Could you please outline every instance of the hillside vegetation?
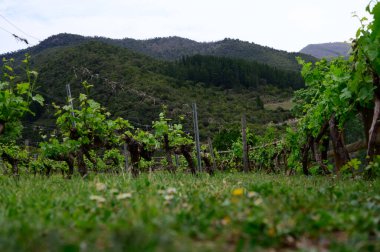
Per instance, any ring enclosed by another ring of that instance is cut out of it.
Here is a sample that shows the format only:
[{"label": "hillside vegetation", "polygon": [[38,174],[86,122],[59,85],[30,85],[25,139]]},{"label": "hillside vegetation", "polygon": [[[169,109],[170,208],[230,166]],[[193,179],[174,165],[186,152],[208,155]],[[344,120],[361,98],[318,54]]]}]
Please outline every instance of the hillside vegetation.
[{"label": "hillside vegetation", "polygon": [[280,70],[264,64],[238,59],[234,59],[222,57],[196,55],[192,56],[183,57],[178,61],[168,66],[166,73],[171,76],[183,80],[191,80],[197,82],[203,82],[207,84],[221,87],[225,89],[236,88],[252,88],[256,89],[260,86],[271,85],[281,88],[290,88],[297,89],[304,86],[304,82],[300,74],[292,71],[288,71]]},{"label": "hillside vegetation", "polygon": [[[48,48],[32,56],[32,65],[39,73],[38,83],[41,94],[45,96],[47,106],[43,109],[37,108],[37,116],[30,120],[38,120],[32,126],[39,125],[49,129],[55,126],[50,103],[62,104],[66,99],[66,84],[71,84],[72,93],[74,97],[82,91],[81,82],[85,80],[94,85],[91,96],[105,106],[115,116],[121,116],[130,120],[136,127],[144,127],[156,119],[163,106],[168,106],[169,117],[176,118],[180,115],[185,115],[188,119],[185,125],[187,131],[192,131],[191,106],[194,101],[198,104],[199,116],[202,139],[215,134],[221,129],[233,124],[239,124],[242,113],[248,114],[248,123],[260,125],[273,121],[278,122],[289,118],[291,114],[287,111],[265,111],[261,103],[275,99],[279,101],[289,99],[292,91],[290,82],[281,76],[288,76],[296,81],[296,86],[302,85],[299,74],[294,72],[279,70],[269,66],[257,63],[211,56],[197,56],[186,58],[188,60],[200,60],[207,65],[209,70],[216,69],[199,76],[189,74],[195,69],[180,62],[171,63],[153,59],[121,47],[109,45],[101,42],[91,41],[70,46],[63,46]],[[245,79],[246,83],[235,80],[236,75],[243,77],[255,76],[255,85],[249,84],[249,78]],[[37,135],[30,130],[36,127],[26,127],[26,135]],[[230,72],[223,72],[221,66],[226,64]],[[215,76],[226,78],[215,82]]]}]

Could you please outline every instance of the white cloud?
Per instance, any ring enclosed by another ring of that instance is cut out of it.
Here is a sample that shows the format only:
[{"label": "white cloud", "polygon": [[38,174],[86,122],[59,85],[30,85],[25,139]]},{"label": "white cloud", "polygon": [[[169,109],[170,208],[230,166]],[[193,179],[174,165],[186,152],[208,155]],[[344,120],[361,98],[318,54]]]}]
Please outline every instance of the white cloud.
[{"label": "white cloud", "polygon": [[[226,37],[237,38],[280,49],[291,51],[297,51],[310,43],[315,43],[347,40],[354,35],[359,22],[350,16],[352,11],[363,12],[367,1],[347,0],[274,0],[270,1],[254,0],[129,0],[122,1],[114,0],[68,0],[64,1],[48,0],[0,0],[0,13],[27,33],[42,39],[61,32],[65,32],[86,35],[96,35],[117,38],[131,37],[136,38],[148,38],[162,36],[177,35],[200,41],[215,41]],[[10,34],[0,30],[0,53],[25,47],[22,43],[15,41]],[[0,27],[4,28],[21,36],[22,34],[0,17]],[[33,44],[37,43],[33,38],[27,37]]]}]

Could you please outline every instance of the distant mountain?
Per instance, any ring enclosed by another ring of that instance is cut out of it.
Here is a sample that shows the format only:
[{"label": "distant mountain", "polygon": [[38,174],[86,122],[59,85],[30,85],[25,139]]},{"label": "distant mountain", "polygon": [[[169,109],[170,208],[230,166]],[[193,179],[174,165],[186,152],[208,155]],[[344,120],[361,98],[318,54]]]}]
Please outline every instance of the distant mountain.
[{"label": "distant mountain", "polygon": [[299,52],[301,53],[308,54],[320,59],[323,58],[332,58],[341,56],[348,57],[351,46],[349,43],[341,42],[335,42],[331,43],[313,44],[308,45]]},{"label": "distant mountain", "polygon": [[209,55],[236,58],[263,63],[280,69],[298,71],[300,68],[295,58],[299,56],[308,61],[315,61],[316,59],[312,56],[300,53],[291,53],[235,39],[225,39],[221,41],[213,42],[197,42],[192,40],[179,37],[156,38],[145,40],[137,40],[128,38],[122,39],[113,39],[101,37],[86,37],[78,35],[68,34],[59,34],[50,37],[33,47],[13,53],[9,53],[4,56],[9,57],[23,56],[28,51],[31,55],[35,55],[43,50],[56,47],[74,45],[93,40],[107,43],[112,45],[119,46],[159,59],[170,60],[175,60],[179,59],[183,56],[187,56],[199,54],[202,55]]},{"label": "distant mountain", "polygon": [[178,37],[169,37],[167,38],[160,38],[145,40],[139,40],[129,39],[117,40],[105,39],[105,41],[115,45],[121,45],[132,50],[160,59],[174,60],[187,55],[209,55],[243,59],[267,64],[281,69],[299,71],[299,66],[295,58],[299,56],[303,58],[307,61],[314,61],[316,58],[299,53],[291,53],[259,45],[256,44],[235,39],[225,39],[221,41],[213,42],[200,42]]}]

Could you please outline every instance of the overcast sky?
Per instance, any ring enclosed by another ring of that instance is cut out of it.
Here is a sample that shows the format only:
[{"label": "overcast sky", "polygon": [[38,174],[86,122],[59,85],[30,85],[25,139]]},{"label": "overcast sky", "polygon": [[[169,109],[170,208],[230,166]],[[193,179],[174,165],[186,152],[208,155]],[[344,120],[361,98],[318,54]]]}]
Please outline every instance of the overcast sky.
[{"label": "overcast sky", "polygon": [[[369,1],[365,0],[58,0],[0,0],[0,53],[17,50],[26,47],[23,43],[15,40],[9,32],[25,38],[33,45],[52,35],[64,32],[92,36],[96,35],[114,38],[130,38],[143,39],[176,35],[199,41],[216,41],[227,37],[239,39],[279,49],[290,51],[298,51],[308,44],[341,41],[348,41],[355,33],[359,25],[358,19],[352,17],[352,12],[356,12],[360,15],[364,15],[364,10]],[[6,19],[16,26],[12,26]]]}]

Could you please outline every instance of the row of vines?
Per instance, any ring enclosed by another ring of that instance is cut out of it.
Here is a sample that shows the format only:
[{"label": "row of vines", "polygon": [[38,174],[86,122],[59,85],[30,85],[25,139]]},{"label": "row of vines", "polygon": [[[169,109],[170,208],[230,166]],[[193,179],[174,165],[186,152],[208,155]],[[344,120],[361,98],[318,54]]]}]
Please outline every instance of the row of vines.
[{"label": "row of vines", "polygon": [[149,162],[156,150],[162,150],[166,153],[167,169],[171,172],[176,172],[172,160],[172,154],[182,155],[188,163],[189,170],[195,175],[196,171],[192,156],[193,144],[192,138],[184,132],[180,123],[172,124],[170,119],[165,117],[165,111],[159,114],[159,120],[152,122],[153,132],[149,132],[133,127],[128,120],[121,118],[111,119],[111,114],[97,102],[89,98],[91,87],[87,82],[82,82],[85,92],[79,95],[77,110],[72,105],[72,100],[68,100],[66,105],[60,106],[54,104],[57,128],[45,142],[40,143],[40,148],[31,151],[33,155],[23,148],[16,144],[21,135],[22,126],[21,121],[22,115],[33,112],[28,107],[34,100],[43,105],[43,98],[39,95],[34,95],[34,85],[38,73],[29,70],[27,57],[25,61],[28,82],[22,83],[13,83],[16,78],[13,74],[13,69],[8,63],[4,61],[4,78],[2,82],[1,107],[2,112],[0,122],[1,156],[3,160],[11,166],[14,175],[18,175],[20,163],[23,167],[31,168],[34,172],[44,171],[48,174],[57,167],[66,172],[69,179],[73,174],[75,165],[78,167],[78,171],[84,178],[88,173],[89,164],[94,171],[98,171],[99,166],[121,167],[125,157],[121,153],[122,148],[125,144],[129,152],[131,167],[131,172],[134,177],[138,175],[142,161]]}]

